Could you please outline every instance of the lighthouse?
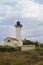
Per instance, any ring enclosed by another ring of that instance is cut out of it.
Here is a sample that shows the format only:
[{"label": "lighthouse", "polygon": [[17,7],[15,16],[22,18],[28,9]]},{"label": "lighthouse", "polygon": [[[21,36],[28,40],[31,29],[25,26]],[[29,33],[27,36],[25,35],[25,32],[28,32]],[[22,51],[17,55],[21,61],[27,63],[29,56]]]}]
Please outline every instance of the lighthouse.
[{"label": "lighthouse", "polygon": [[22,46],[23,44],[21,36],[21,31],[22,25],[19,20],[18,22],[17,20],[16,26],[15,24],[16,30],[16,38],[19,42],[19,46]]}]

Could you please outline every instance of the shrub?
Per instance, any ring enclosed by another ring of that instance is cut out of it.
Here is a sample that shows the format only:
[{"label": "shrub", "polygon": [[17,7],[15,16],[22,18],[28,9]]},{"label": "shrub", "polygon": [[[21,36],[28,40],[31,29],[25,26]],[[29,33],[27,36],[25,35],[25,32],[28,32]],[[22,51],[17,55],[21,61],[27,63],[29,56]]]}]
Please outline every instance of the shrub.
[{"label": "shrub", "polygon": [[15,47],[7,46],[0,46],[0,52],[12,52],[17,51],[21,51],[21,47],[13,48]]}]

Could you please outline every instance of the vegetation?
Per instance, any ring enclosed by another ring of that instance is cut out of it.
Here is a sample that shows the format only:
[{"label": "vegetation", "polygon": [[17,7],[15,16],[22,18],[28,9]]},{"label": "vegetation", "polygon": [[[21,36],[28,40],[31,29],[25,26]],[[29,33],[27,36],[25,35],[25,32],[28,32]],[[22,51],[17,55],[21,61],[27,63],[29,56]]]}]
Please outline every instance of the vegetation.
[{"label": "vegetation", "polygon": [[32,44],[33,46],[34,43],[32,41],[28,40],[25,39],[23,42],[24,45],[31,45]]},{"label": "vegetation", "polygon": [[10,46],[0,46],[0,52],[10,52],[17,51],[21,51],[21,48],[19,47],[15,48]]},{"label": "vegetation", "polygon": [[18,51],[18,52],[14,50],[10,52],[8,50],[10,48],[10,51],[13,47],[4,46],[0,46],[1,50],[2,50],[4,50],[2,48],[8,49],[6,51],[2,51],[4,52],[0,51],[0,65],[43,65],[43,48],[39,48],[41,49],[38,48],[33,49],[35,50],[24,51],[26,52],[22,51]]},{"label": "vegetation", "polygon": [[40,46],[39,46],[39,42],[35,41],[37,42],[33,42],[29,40],[25,40],[23,44],[26,45],[35,45],[37,47],[35,49],[27,51],[21,51],[21,48],[19,47],[16,48],[8,46],[0,46],[0,65],[43,65],[43,44],[40,44]]},{"label": "vegetation", "polygon": [[35,47],[39,47],[39,42],[37,41],[34,42],[30,40],[25,40],[27,39],[23,40],[23,45],[35,45]]},{"label": "vegetation", "polygon": [[43,43],[41,43],[40,46],[41,47],[43,48]]}]

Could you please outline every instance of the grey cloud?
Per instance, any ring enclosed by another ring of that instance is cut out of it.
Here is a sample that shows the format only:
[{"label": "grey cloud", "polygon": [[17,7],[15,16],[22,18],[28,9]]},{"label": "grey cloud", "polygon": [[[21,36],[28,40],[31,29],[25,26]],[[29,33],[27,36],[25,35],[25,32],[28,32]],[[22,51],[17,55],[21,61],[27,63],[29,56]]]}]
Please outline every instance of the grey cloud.
[{"label": "grey cloud", "polygon": [[35,1],[37,3],[43,4],[43,0],[32,0]]}]

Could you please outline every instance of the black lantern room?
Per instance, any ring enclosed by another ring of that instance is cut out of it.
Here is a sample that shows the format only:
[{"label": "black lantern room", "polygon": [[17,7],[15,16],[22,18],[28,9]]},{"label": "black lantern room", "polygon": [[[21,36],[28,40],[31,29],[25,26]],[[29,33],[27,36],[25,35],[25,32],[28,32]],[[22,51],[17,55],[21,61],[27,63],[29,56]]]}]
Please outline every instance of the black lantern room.
[{"label": "black lantern room", "polygon": [[22,23],[21,25],[20,21],[16,21],[18,22],[16,23],[15,27],[22,27]]}]

